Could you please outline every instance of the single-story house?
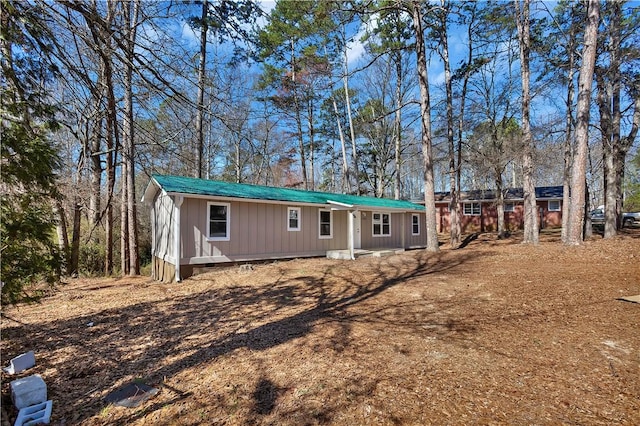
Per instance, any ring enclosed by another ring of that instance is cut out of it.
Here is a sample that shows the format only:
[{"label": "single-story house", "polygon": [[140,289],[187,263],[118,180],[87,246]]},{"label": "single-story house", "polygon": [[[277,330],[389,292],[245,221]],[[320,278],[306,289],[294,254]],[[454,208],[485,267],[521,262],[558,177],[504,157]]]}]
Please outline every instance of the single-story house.
[{"label": "single-story house", "polygon": [[426,247],[425,207],[408,201],[234,183],[175,176],[153,175],[142,199],[151,208],[152,256],[152,276],[163,281],[178,281],[193,274],[194,267],[220,263],[303,257],[325,256],[332,251],[345,251],[352,260],[357,249],[404,249]]},{"label": "single-story house", "polygon": [[[493,190],[473,190],[471,191],[463,191],[460,196],[461,227],[463,232],[491,232],[497,230],[497,193]],[[538,216],[540,228],[551,227],[560,227],[562,223],[562,208],[563,190],[562,186],[535,187],[537,205],[539,212]],[[524,224],[523,188],[511,188],[504,191],[504,208],[505,228],[509,230],[522,229]],[[449,207],[451,196],[449,192],[436,192],[436,211],[438,232],[442,233],[450,231],[450,216]]]}]

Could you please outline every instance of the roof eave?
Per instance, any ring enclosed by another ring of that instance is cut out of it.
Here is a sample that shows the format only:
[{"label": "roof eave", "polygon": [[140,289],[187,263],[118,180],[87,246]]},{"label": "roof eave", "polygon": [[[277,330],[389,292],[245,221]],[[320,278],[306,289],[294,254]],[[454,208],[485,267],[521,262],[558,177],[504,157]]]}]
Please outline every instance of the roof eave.
[{"label": "roof eave", "polygon": [[356,206],[352,204],[350,204],[329,200],[327,200],[327,204],[331,205],[333,209],[348,210],[353,210]]},{"label": "roof eave", "polygon": [[182,196],[186,198],[204,199],[209,200],[226,201],[249,202],[273,204],[280,204],[300,206],[327,207],[328,205],[324,203],[315,203],[286,200],[277,200],[258,198],[250,198],[234,196],[228,196],[212,194],[197,194],[185,192],[173,191],[167,191],[167,195],[172,196]]},{"label": "roof eave", "polygon": [[151,178],[145,189],[141,202],[142,202],[150,206],[153,202],[157,193],[161,190],[161,187],[154,177]]}]

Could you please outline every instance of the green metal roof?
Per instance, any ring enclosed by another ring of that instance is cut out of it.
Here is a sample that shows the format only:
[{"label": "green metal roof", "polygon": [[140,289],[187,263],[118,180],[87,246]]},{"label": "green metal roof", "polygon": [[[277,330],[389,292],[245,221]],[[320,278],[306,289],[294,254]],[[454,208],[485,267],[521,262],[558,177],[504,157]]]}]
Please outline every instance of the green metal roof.
[{"label": "green metal roof", "polygon": [[364,207],[395,210],[425,211],[425,207],[408,201],[341,194],[272,187],[257,185],[233,183],[177,176],[159,175],[153,175],[151,180],[156,182],[158,187],[169,193],[239,198],[257,200],[267,200],[297,203],[306,203],[322,205],[340,204],[346,207]]}]

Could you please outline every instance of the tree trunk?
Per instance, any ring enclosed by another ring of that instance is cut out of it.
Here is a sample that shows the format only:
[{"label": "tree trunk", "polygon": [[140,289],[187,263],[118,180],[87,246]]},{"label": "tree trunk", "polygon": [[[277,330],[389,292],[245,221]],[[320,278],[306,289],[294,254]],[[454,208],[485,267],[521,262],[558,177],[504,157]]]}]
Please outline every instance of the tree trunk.
[{"label": "tree trunk", "polygon": [[624,225],[622,222],[623,200],[623,187],[626,158],[627,153],[632,146],[634,142],[640,127],[640,81],[636,88],[636,92],[634,102],[634,110],[628,135],[620,139],[619,149],[616,152],[616,156],[614,159],[616,179],[615,181],[617,197],[616,199],[618,208],[617,210],[620,226]]},{"label": "tree trunk", "polygon": [[81,207],[79,197],[74,194],[73,208],[73,223],[70,258],[69,262],[68,273],[71,276],[77,276],[79,264],[79,250],[80,244],[81,222]]},{"label": "tree trunk", "polygon": [[402,160],[401,156],[402,138],[402,113],[401,109],[402,105],[402,72],[401,53],[394,54],[396,73],[396,79],[395,98],[396,108],[394,122],[394,126],[395,130],[394,134],[395,144],[395,163],[394,199],[399,200],[401,197],[401,193],[402,187],[401,183],[402,179],[401,172]]},{"label": "tree trunk", "polygon": [[132,78],[134,54],[140,4],[140,0],[136,0],[132,3],[127,3],[130,18],[129,21],[129,41],[127,54],[128,58],[126,66],[125,94],[126,93],[124,110],[125,114],[125,128],[129,129],[125,142],[128,150],[127,157],[125,161],[127,165],[127,212],[129,263],[129,275],[140,275],[140,269],[137,217],[135,181],[135,144],[133,102],[133,85]]},{"label": "tree trunk", "polygon": [[348,79],[348,64],[347,51],[345,47],[344,52],[344,67],[343,84],[345,95],[345,101],[350,131],[350,136],[352,148],[353,174],[352,172],[355,182],[356,194],[360,196],[359,168],[359,164],[355,136],[355,128],[352,116]]},{"label": "tree trunk", "polygon": [[194,176],[198,178],[202,178],[203,164],[204,142],[203,121],[204,123],[204,97],[206,74],[206,47],[208,27],[208,0],[203,0],[202,3],[200,40],[200,59],[198,73],[197,111],[195,127],[196,136],[195,163],[195,171]]},{"label": "tree trunk", "polygon": [[569,42],[567,49],[569,59],[567,81],[566,119],[564,147],[563,187],[562,216],[562,223],[561,238],[562,242],[566,242],[569,223],[570,189],[571,170],[573,149],[573,112],[575,85],[574,82],[575,53],[576,33],[577,29],[575,23],[570,26]]},{"label": "tree trunk", "polygon": [[591,91],[597,50],[597,42],[599,19],[599,0],[589,0],[582,56],[582,63],[579,76],[578,87],[577,117],[575,134],[576,144],[576,152],[573,165],[571,184],[572,193],[570,210],[569,229],[566,244],[575,245],[581,244],[583,240],[583,224],[585,208],[586,171],[588,147],[588,133],[590,110]]},{"label": "tree trunk", "polygon": [[[105,275],[111,275],[113,271],[113,196],[116,175],[115,170],[115,163],[117,159],[118,140],[116,103],[113,79],[113,60],[112,27],[115,14],[114,2],[108,1],[106,15],[103,20],[98,13],[94,2],[91,9],[80,8],[78,10],[83,16],[89,28],[95,48],[100,60],[98,83],[102,90],[95,95],[98,105],[102,105],[101,99],[106,98],[105,119],[106,159],[107,191],[107,197],[104,210],[105,220],[104,224],[105,228]],[[73,7],[73,2],[68,6]],[[95,150],[92,155],[96,155]]]},{"label": "tree trunk", "polygon": [[[628,134],[621,139],[621,147],[619,151],[620,157],[616,163],[618,176],[619,176],[617,182],[621,185],[624,177],[625,161],[626,155],[636,139],[640,126],[640,81],[637,81],[636,92],[634,103],[634,110],[631,123]],[[620,194],[622,193],[622,189],[620,187]]]},{"label": "tree trunk", "polygon": [[348,193],[352,192],[351,191],[351,183],[350,181],[348,161],[346,150],[346,143],[341,123],[336,101],[334,96],[332,96],[332,101],[338,129],[341,146],[342,164],[342,190]]},{"label": "tree trunk", "polygon": [[589,212],[589,203],[590,205],[589,198],[590,200],[589,191],[589,187],[588,182],[585,181],[585,189],[584,212],[584,216],[583,235],[583,239],[587,239],[592,237],[593,233],[591,218]]},{"label": "tree trunk", "polygon": [[613,141],[608,141],[607,147],[603,149],[604,188],[604,227],[603,238],[613,238],[617,233],[618,224],[617,203],[617,181],[616,158],[618,155],[618,148]]},{"label": "tree trunk", "polygon": [[[107,147],[109,150],[107,154],[107,164],[106,171],[107,175],[108,199],[105,208],[105,275],[109,276],[113,274],[113,203],[112,196],[115,184],[114,152],[110,150],[114,143],[110,142],[107,142]],[[108,132],[112,130],[107,126]],[[107,136],[107,140],[111,139]]]},{"label": "tree trunk", "polygon": [[[102,116],[96,120],[92,133],[91,147],[89,151],[91,162],[91,167],[89,209],[89,223],[91,232],[97,226],[100,220],[101,216],[102,175],[103,171],[102,162],[102,138],[101,134],[102,130]],[[96,97],[96,110],[102,109],[101,104],[100,95],[94,94]],[[94,242],[98,243],[98,239],[94,237]]]},{"label": "tree trunk", "polygon": [[117,144],[114,144],[114,136],[116,131],[115,102],[114,96],[112,92],[113,88],[109,86],[111,92],[109,96],[110,100],[109,103],[115,110],[108,112],[106,131],[107,150],[106,159],[107,191],[107,199],[105,207],[105,275],[109,276],[113,274],[113,236],[114,232],[113,225],[114,221],[113,214],[113,196],[115,187],[117,154],[116,148]]},{"label": "tree trunk", "polygon": [[[612,202],[612,206],[605,205],[605,238],[614,237],[622,226],[622,182],[620,178],[619,170],[624,170],[624,160],[626,156],[626,152],[622,153],[623,149],[621,142],[621,84],[620,55],[622,12],[622,1],[612,2],[612,14],[609,26],[609,30],[611,34],[609,46],[610,50],[610,63],[612,111],[612,137],[611,141],[613,149],[613,188],[610,189],[613,194],[607,196],[607,202]],[[606,227],[607,222],[606,217],[607,213],[614,216],[612,222],[614,227],[608,234]],[[618,164],[620,159],[622,164]]]},{"label": "tree trunk", "polygon": [[[608,29],[610,36],[610,41],[607,45],[610,56],[609,70],[606,74],[611,80],[610,84],[611,110],[611,137],[612,177],[607,176],[607,184],[612,186],[608,189],[612,194],[606,193],[605,212],[605,238],[615,235],[616,231],[622,227],[623,197],[623,180],[627,153],[634,143],[640,121],[640,84],[637,80],[631,84],[630,90],[634,100],[633,104],[634,108],[629,134],[623,138],[621,134],[622,113],[621,102],[622,76],[621,71],[622,52],[621,41],[623,28],[622,2],[611,2],[612,13]],[[615,220],[608,221],[607,214],[615,216]],[[607,229],[607,224],[611,225],[615,224],[615,229]]]},{"label": "tree trunk", "polygon": [[522,117],[523,169],[524,225],[523,243],[537,244],[539,240],[539,232],[538,215],[535,191],[533,155],[534,150],[530,125],[530,72],[529,67],[530,45],[530,29],[529,0],[514,0],[516,12],[516,20],[519,38],[522,85]]},{"label": "tree trunk", "polygon": [[109,34],[103,34],[106,45],[103,59],[105,63],[105,74],[103,79],[107,96],[107,112],[105,133],[106,135],[106,165],[107,187],[107,198],[105,208],[105,274],[108,276],[113,274],[113,256],[114,252],[113,247],[113,196],[115,188],[116,175],[117,153],[119,145],[119,141],[117,125],[117,110],[113,80],[112,53]]},{"label": "tree trunk", "polygon": [[611,2],[611,8],[612,12],[610,21],[607,27],[607,36],[606,49],[609,54],[610,59],[608,68],[596,68],[596,78],[598,85],[598,94],[597,98],[601,119],[601,128],[603,144],[604,184],[605,193],[604,226],[604,238],[611,238],[615,236],[619,228],[620,208],[618,200],[619,196],[617,180],[617,170],[616,161],[619,156],[618,151],[620,147],[620,125],[621,121],[620,100],[620,61],[619,54],[620,44],[621,2]]},{"label": "tree trunk", "polygon": [[496,175],[495,184],[497,197],[496,201],[497,221],[497,232],[499,237],[503,237],[505,234],[504,207],[504,193],[503,188],[502,173]]},{"label": "tree trunk", "polygon": [[235,183],[241,183],[242,181],[241,164],[240,139],[236,137],[234,145],[234,165]]},{"label": "tree trunk", "polygon": [[120,216],[120,244],[121,266],[121,276],[129,275],[130,270],[129,255],[130,251],[128,230],[129,232],[127,207],[128,199],[128,169],[127,171],[128,165],[126,160],[127,152],[126,132],[123,132],[123,141],[124,145],[123,150],[123,161],[121,169],[121,193]]},{"label": "tree trunk", "polygon": [[598,69],[594,71],[597,84],[597,93],[596,102],[598,106],[600,118],[600,128],[602,143],[602,154],[604,178],[604,199],[605,203],[604,220],[604,238],[608,238],[613,237],[616,233],[616,217],[615,206],[616,202],[615,191],[615,152],[617,147],[614,145],[612,113],[612,87],[605,79],[605,69]]},{"label": "tree trunk", "polygon": [[[453,97],[452,83],[448,48],[448,37],[447,30],[448,10],[442,10],[441,14],[440,29],[441,55],[444,65],[445,78],[446,100],[447,138],[448,145],[449,167],[449,182],[451,198],[449,207],[450,215],[450,246],[456,249],[460,244],[461,240],[459,218],[457,214],[451,214],[456,208],[458,201],[457,173],[456,156],[454,137]],[[444,9],[447,7],[444,0],[441,0],[441,7]]]},{"label": "tree trunk", "polygon": [[315,130],[313,120],[313,116],[314,112],[313,107],[313,100],[312,96],[309,96],[307,102],[307,108],[308,114],[307,123],[309,135],[309,154],[310,162],[309,160],[310,171],[310,189],[315,191],[315,139],[314,141],[315,134]]},{"label": "tree trunk", "polygon": [[64,259],[63,264],[65,274],[69,274],[69,243],[67,225],[66,215],[62,203],[60,199],[56,199],[54,209],[58,219],[56,224],[56,228],[58,239],[58,246],[62,254]]},{"label": "tree trunk", "polygon": [[[475,15],[476,11],[474,3],[474,7],[471,11],[471,18],[467,30],[468,43],[467,58],[467,69],[464,75],[460,97],[460,108],[458,121],[457,154],[456,183],[456,188],[461,189],[462,152],[464,125],[465,107],[468,85],[471,75],[471,66],[473,62],[473,25],[475,21]],[[460,212],[460,192],[451,193],[450,217],[456,216],[455,225],[457,228],[455,232],[461,239],[462,231]],[[452,228],[455,222],[451,221]]]},{"label": "tree trunk", "polygon": [[417,62],[417,67],[420,91],[421,120],[422,128],[422,149],[424,165],[424,185],[426,216],[427,250],[435,252],[439,251],[439,247],[437,235],[437,225],[435,203],[433,164],[429,88],[423,26],[422,9],[421,11],[422,3],[418,0],[412,0],[412,10],[413,26],[416,42],[415,46]]},{"label": "tree trunk", "polygon": [[298,95],[296,75],[295,54],[295,46],[293,38],[291,41],[291,61],[293,96],[296,122],[298,134],[299,147],[301,168],[304,187],[305,191],[309,189],[308,175],[306,162],[306,153],[302,128],[301,106]]}]

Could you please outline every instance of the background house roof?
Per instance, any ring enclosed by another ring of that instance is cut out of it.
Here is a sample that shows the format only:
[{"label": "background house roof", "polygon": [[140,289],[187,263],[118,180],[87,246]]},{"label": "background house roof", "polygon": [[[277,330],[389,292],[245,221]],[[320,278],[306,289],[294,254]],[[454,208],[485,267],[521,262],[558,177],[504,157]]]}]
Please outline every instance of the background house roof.
[{"label": "background house roof", "polygon": [[[495,190],[473,190],[469,191],[462,191],[460,199],[462,201],[489,201],[497,199],[497,194]],[[536,187],[535,190],[536,199],[563,199],[563,186],[546,186],[544,187]],[[522,200],[524,196],[523,188],[510,188],[506,190],[504,197],[505,200]],[[450,200],[450,192],[438,192],[434,195],[436,196],[436,201],[446,201]]]},{"label": "background house roof", "polygon": [[234,183],[177,176],[159,175],[153,175],[143,199],[150,203],[158,189],[162,189],[168,193],[237,198],[252,200],[261,200],[282,201],[296,203],[307,203],[327,206],[336,205],[341,205],[345,207],[361,207],[397,210],[425,211],[424,206],[403,200],[397,200],[313,191]]}]

